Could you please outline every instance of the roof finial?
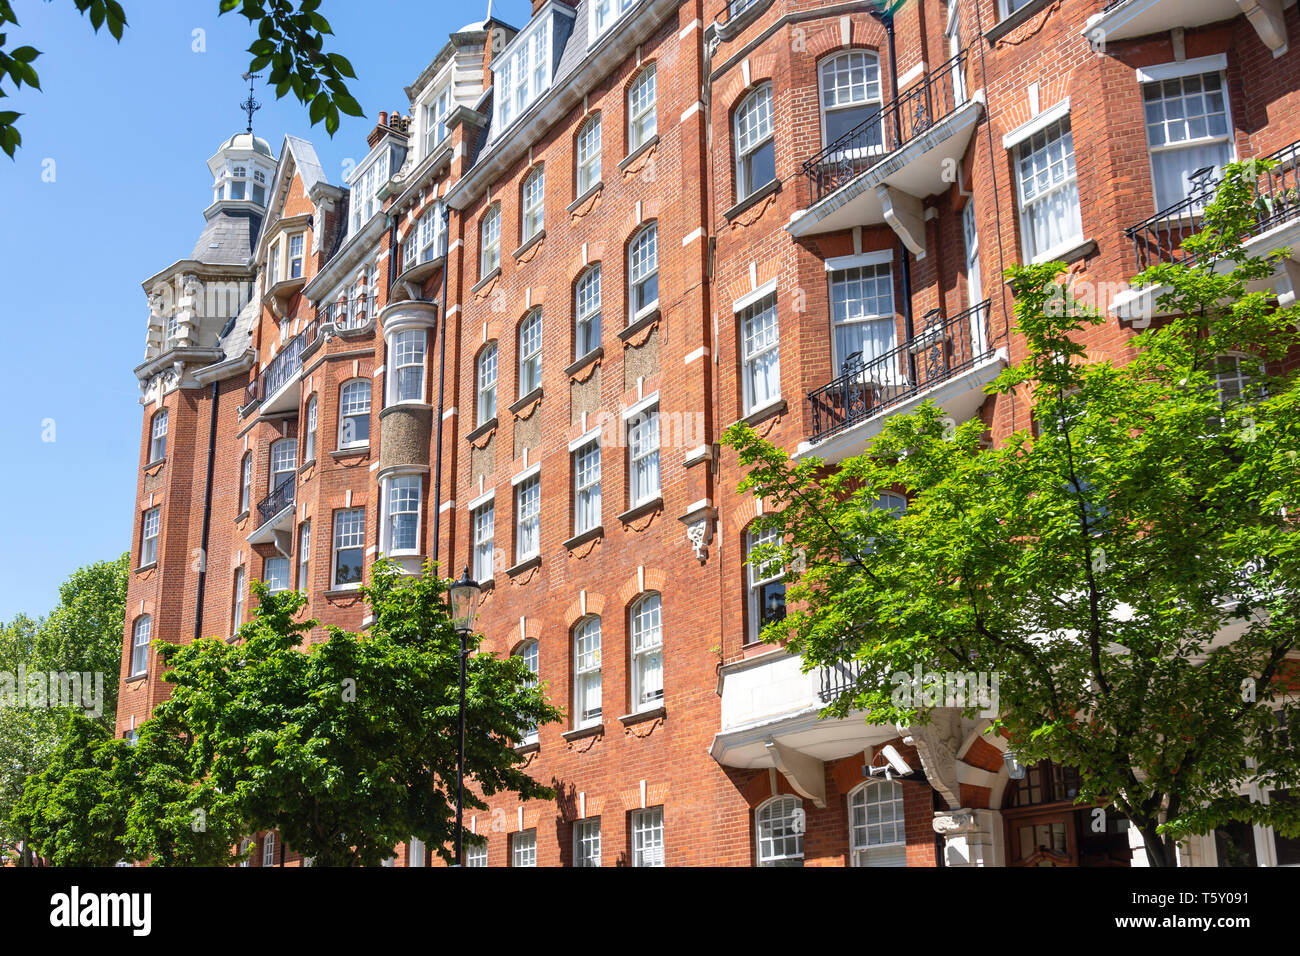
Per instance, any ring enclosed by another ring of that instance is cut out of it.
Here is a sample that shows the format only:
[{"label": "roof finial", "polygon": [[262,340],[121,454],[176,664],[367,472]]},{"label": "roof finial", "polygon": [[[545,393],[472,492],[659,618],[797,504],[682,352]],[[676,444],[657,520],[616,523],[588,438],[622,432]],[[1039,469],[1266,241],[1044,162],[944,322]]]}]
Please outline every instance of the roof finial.
[{"label": "roof finial", "polygon": [[249,81],[249,94],[247,100],[240,104],[241,108],[248,114],[248,118],[247,133],[251,134],[253,129],[252,123],[253,113],[261,108],[261,103],[255,100],[254,95],[254,88],[253,81],[259,77],[259,74],[250,72],[243,74],[242,78]]},{"label": "roof finial", "polygon": [[492,18],[492,14],[493,0],[488,0],[487,11],[486,17],[484,22],[490,21]]}]

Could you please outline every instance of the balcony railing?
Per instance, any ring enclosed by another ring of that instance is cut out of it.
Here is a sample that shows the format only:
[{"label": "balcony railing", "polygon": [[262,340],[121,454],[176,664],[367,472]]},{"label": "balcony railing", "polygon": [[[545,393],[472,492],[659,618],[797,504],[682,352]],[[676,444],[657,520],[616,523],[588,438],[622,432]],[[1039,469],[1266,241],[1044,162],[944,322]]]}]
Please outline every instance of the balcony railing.
[{"label": "balcony railing", "polygon": [[879,162],[886,156],[932,128],[966,101],[965,87],[966,51],[962,51],[902,93],[882,110],[854,128],[804,163],[802,168],[809,181],[814,202],[819,201]]},{"label": "balcony railing", "polygon": [[294,477],[290,477],[282,482],[265,498],[257,505],[259,517],[259,527],[288,507],[292,506],[295,502],[295,493],[296,481]]},{"label": "balcony railing", "polygon": [[310,322],[303,331],[293,338],[246,388],[245,406],[265,400],[267,396],[272,395],[287,382],[302,368],[302,352],[316,340],[319,331],[320,319]]},{"label": "balcony railing", "polygon": [[935,309],[922,320],[923,326],[913,340],[867,360],[857,353],[844,363],[839,378],[809,393],[812,416],[812,441],[816,442],[901,404],[923,391],[941,383],[970,368],[993,354],[988,323],[990,301],[986,300],[945,320]]},{"label": "balcony railing", "polygon": [[[1160,263],[1194,264],[1198,257],[1183,250],[1182,242],[1202,229],[1204,209],[1212,200],[1222,178],[1214,175],[1213,166],[1191,174],[1192,190],[1188,197],[1124,231],[1133,243],[1139,271]],[[1260,234],[1272,227],[1300,216],[1300,142],[1295,142],[1263,158],[1277,162],[1275,167],[1261,172],[1253,185],[1255,217],[1243,239]]]},{"label": "balcony railing", "polygon": [[819,668],[819,697],[823,703],[830,703],[855,686],[861,674],[861,665],[858,661],[850,660]]}]

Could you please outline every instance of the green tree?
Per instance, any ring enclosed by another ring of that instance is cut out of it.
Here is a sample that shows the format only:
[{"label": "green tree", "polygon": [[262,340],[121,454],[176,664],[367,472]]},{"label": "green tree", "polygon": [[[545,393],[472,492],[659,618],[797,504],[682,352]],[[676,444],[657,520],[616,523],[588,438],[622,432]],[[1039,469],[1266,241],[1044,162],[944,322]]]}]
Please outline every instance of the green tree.
[{"label": "green tree", "polygon": [[[100,562],[76,570],[60,587],[60,601],[48,617],[33,619],[21,615],[9,624],[0,624],[0,671],[17,677],[19,671],[102,674],[103,698],[98,716],[80,715],[84,719],[96,721],[111,737],[115,716],[122,648],[129,555],[124,554],[115,560]],[[10,820],[11,813],[22,797],[29,777],[41,774],[55,755],[68,728],[68,709],[0,706],[0,852],[12,853],[25,833]],[[86,742],[85,734],[79,731],[78,741]],[[65,753],[60,759],[66,763],[71,757]]]},{"label": "green tree", "polygon": [[[323,120],[328,134],[332,137],[340,125],[340,112],[357,117],[365,114],[349,91],[345,80],[356,77],[350,62],[342,54],[324,51],[324,37],[333,34],[328,21],[320,14],[321,0],[218,0],[218,15],[236,12],[257,28],[258,35],[247,50],[251,54],[249,73],[271,68],[268,79],[279,99],[291,92],[308,110],[312,126]],[[19,26],[10,0],[0,0],[0,99],[8,95],[3,87],[6,76],[16,90],[25,84],[40,90],[40,80],[34,64],[42,53],[29,45],[6,49],[5,25]],[[88,17],[95,33],[105,26],[119,43],[127,25],[125,10],[117,0],[72,0],[79,12]],[[12,158],[22,139],[15,124],[21,113],[0,109],[0,148]]]},{"label": "green tree", "polygon": [[[1008,270],[1016,317],[1028,354],[989,387],[991,393],[1032,398],[1036,425],[985,451],[979,418],[954,428],[932,404],[890,419],[864,453],[830,469],[816,460],[795,461],[742,425],[726,435],[749,470],[741,486],[767,502],[763,523],[781,530],[785,543],[756,551],[754,559],[786,561],[790,615],[765,629],[766,640],[787,640],[809,669],[851,660],[861,677],[827,709],[838,716],[862,707],[872,723],[924,723],[932,713],[925,703],[894,692],[917,663],[927,672],[998,672],[1001,716],[997,721],[1025,763],[1047,758],[1081,771],[1080,802],[1098,801],[1125,816],[1141,831],[1152,865],[1176,865],[1175,840],[1233,820],[1274,826],[1285,835],[1300,834],[1300,804],[1280,798],[1265,806],[1238,795],[1238,786],[1251,778],[1268,792],[1300,785],[1300,763],[1282,728],[1299,726],[1300,708],[1282,703],[1282,689],[1295,686],[1300,606],[1300,529],[1293,518],[1300,499],[1300,396],[1295,373],[1266,374],[1300,347],[1300,311],[1257,289],[1278,262],[1248,255],[1241,243],[1258,221],[1253,189],[1259,166],[1231,165],[1198,235],[1185,241],[1186,261],[1150,269],[1134,282],[1164,284],[1160,310],[1174,315],[1132,339],[1137,355],[1124,366],[1088,359],[1077,333],[1104,319],[1076,304],[1057,282],[1062,263]],[[1249,383],[1238,396],[1220,392],[1215,375],[1219,355],[1237,354]],[[903,516],[873,507],[882,493],[902,488],[911,500]]]},{"label": "green tree", "polygon": [[[166,838],[175,837],[195,806],[205,806],[209,825],[278,831],[286,845],[314,859],[315,865],[376,865],[391,855],[393,847],[414,835],[448,859],[454,831],[459,639],[446,612],[446,583],[427,569],[422,577],[406,577],[388,563],[379,563],[365,592],[375,619],[365,635],[328,628],[328,638],[301,649],[304,637],[317,623],[297,620],[304,598],[297,592],[271,593],[255,582],[260,607],[233,645],[217,638],[161,647],[172,692],[145,726],[140,751],[163,739],[182,743],[166,768],[152,767],[156,779],[166,779],[184,799],[159,799],[131,825],[133,852],[166,864]],[[474,653],[480,640],[473,637],[468,664],[466,719],[466,780],[484,794],[512,791],[524,799],[554,797],[520,768],[524,759],[514,750],[529,726],[559,720],[560,712],[546,703],[521,660]],[[486,809],[483,799],[467,788],[466,806]]]}]

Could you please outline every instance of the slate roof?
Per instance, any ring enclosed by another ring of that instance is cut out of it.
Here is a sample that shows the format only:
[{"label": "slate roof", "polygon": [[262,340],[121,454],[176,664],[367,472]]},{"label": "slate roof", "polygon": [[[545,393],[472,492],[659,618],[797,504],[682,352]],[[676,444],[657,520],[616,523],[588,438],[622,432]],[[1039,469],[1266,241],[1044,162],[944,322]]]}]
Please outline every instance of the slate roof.
[{"label": "slate roof", "polygon": [[197,241],[190,258],[203,263],[218,265],[245,265],[251,260],[263,219],[261,215],[245,209],[218,210],[207,222]]},{"label": "slate roof", "polygon": [[251,347],[254,329],[260,313],[260,301],[253,296],[228,326],[230,330],[222,329],[223,333],[218,340],[217,345],[223,352],[227,361],[236,359]]}]

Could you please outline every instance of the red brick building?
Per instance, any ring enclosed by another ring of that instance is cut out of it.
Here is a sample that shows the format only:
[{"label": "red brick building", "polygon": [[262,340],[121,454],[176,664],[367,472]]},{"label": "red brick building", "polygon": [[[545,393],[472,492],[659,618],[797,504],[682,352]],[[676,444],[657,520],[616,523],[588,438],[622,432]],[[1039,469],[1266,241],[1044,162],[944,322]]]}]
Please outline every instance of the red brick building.
[{"label": "red brick building", "polygon": [[[1072,773],[1044,765],[1010,782],[997,738],[955,713],[909,729],[817,717],[844,678],[756,641],[763,619],[785,607],[779,571],[745,563],[761,501],[735,492],[742,473],[719,437],[741,419],[790,451],[835,462],[861,450],[887,417],[933,398],[958,422],[980,415],[995,443],[1030,421],[1028,401],[986,398],[981,387],[1022,354],[1000,272],[1014,262],[1066,260],[1075,291],[1109,313],[1085,341],[1091,356],[1123,359],[1132,333],[1152,320],[1154,293],[1127,287],[1139,267],[1171,255],[1224,162],[1271,154],[1283,164],[1260,193],[1275,201],[1297,185],[1300,13],[1284,0],[917,0],[882,18],[866,4],[776,0],[547,0],[519,30],[494,20],[463,27],[406,90],[410,114],[382,113],[346,186],[329,185],[309,143],[288,136],[277,157],[250,133],[231,138],[210,162],[216,193],[195,253],[144,283],[154,307],[141,381],[145,414],[118,731],[130,734],[163,692],[147,641],[231,633],[247,612],[252,578],[306,591],[312,617],[355,630],[367,622],[356,589],[380,554],[417,570],[427,557],[487,584],[479,624],[490,652],[524,655],[566,717],[522,744],[530,772],[559,790],[555,804],[496,802],[469,822],[488,841],[474,865],[869,865],[1140,864],[1141,840],[1118,823],[1094,835],[1071,803]],[[1188,842],[1186,862],[1297,863],[1296,842],[1248,828]],[[1267,250],[1291,245],[1300,226],[1293,203],[1282,202],[1252,243]],[[265,834],[254,864],[297,861]],[[1274,278],[1279,298],[1293,297],[1293,261]],[[429,854],[408,845],[396,859],[419,866]]]}]

